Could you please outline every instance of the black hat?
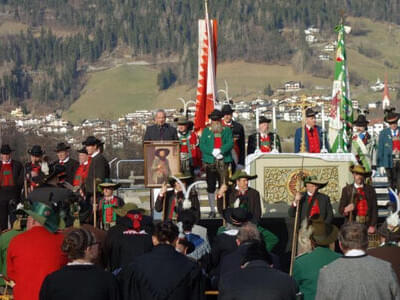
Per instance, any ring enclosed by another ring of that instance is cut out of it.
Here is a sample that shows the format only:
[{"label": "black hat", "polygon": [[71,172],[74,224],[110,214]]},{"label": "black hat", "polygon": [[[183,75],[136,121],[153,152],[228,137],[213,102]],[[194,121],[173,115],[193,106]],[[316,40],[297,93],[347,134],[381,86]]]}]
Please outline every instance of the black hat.
[{"label": "black hat", "polygon": [[1,146],[0,153],[3,154],[9,154],[13,151],[8,144],[4,144]]},{"label": "black hat", "polygon": [[93,136],[88,136],[85,141],[82,142],[82,145],[86,146],[90,146],[97,145],[99,146],[103,144],[100,140]]},{"label": "black hat", "polygon": [[99,184],[99,187],[104,189],[105,188],[114,189],[112,190],[117,189],[122,185],[120,183],[116,183],[114,182],[109,178],[105,178],[103,182]]},{"label": "black hat", "polygon": [[223,116],[221,112],[222,111],[220,111],[216,109],[214,109],[208,116],[211,120],[216,121],[221,120],[221,119]]},{"label": "black hat", "polygon": [[61,177],[66,176],[66,169],[64,165],[59,164],[55,164],[54,166],[50,168],[50,170],[49,175],[44,178],[44,182],[46,182],[56,177],[60,178]]},{"label": "black hat", "polygon": [[88,153],[85,146],[84,148],[83,146],[83,148],[82,148],[76,151],[79,153],[89,154]]},{"label": "black hat", "polygon": [[160,153],[161,151],[165,151],[166,153],[165,157],[166,156],[168,156],[170,152],[170,150],[166,148],[160,148],[155,151],[155,156],[160,157]]},{"label": "black hat", "polygon": [[222,106],[221,112],[223,116],[227,115],[231,115],[234,111],[231,107],[230,105],[226,104],[227,105],[223,105],[223,108]]},{"label": "black hat", "polygon": [[384,120],[385,122],[390,124],[397,123],[399,119],[399,114],[395,112],[395,108],[391,108],[386,110],[385,111],[385,115]]},{"label": "black hat", "polygon": [[269,119],[263,116],[261,116],[259,120],[259,124],[266,123],[270,123],[271,121],[271,119]]},{"label": "black hat", "polygon": [[363,127],[367,127],[369,122],[366,118],[365,115],[361,115],[363,114],[360,115],[359,114],[357,118],[353,123],[354,126]]},{"label": "black hat", "polygon": [[40,145],[34,145],[29,151],[28,149],[28,154],[32,155],[33,156],[39,157],[43,155],[45,153],[42,149]]},{"label": "black hat", "polygon": [[177,124],[178,125],[187,125],[189,124],[189,120],[185,117],[180,117],[179,119],[178,117]]},{"label": "black hat", "polygon": [[242,224],[247,222],[251,220],[252,218],[252,214],[245,209],[240,207],[236,208],[228,208],[223,211],[223,216],[224,218],[227,222],[237,226],[241,226]]},{"label": "black hat", "polygon": [[59,142],[61,143],[58,143],[56,147],[55,152],[64,151],[68,150],[69,148],[70,150],[70,146],[69,146],[63,142]]},{"label": "black hat", "polygon": [[312,117],[318,114],[319,113],[315,111],[311,108],[307,108],[306,111],[306,117],[309,118],[307,117]]}]

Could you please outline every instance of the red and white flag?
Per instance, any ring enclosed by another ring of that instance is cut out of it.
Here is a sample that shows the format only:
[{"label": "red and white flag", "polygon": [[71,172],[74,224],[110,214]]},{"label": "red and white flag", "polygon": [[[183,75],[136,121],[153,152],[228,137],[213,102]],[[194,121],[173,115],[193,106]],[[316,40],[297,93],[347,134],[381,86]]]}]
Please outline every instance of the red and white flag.
[{"label": "red and white flag", "polygon": [[196,101],[196,107],[194,125],[196,131],[202,130],[206,125],[208,121],[208,116],[214,109],[217,91],[216,84],[217,38],[217,24],[216,20],[209,20],[208,17],[207,6],[206,9],[206,16],[205,20],[201,19],[199,21],[199,32],[198,75],[198,79]]}]

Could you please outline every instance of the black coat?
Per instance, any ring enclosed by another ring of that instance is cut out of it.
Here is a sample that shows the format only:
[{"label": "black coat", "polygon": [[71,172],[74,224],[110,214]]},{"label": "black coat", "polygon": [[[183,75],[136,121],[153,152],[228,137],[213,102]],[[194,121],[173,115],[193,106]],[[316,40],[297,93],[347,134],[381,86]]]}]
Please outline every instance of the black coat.
[{"label": "black coat", "polygon": [[[247,155],[254,153],[257,148],[257,133],[251,134],[248,138]],[[279,152],[282,152],[279,135],[275,135],[277,136],[277,140],[276,145]],[[268,135],[270,139],[271,143],[271,149],[274,142],[274,134],[270,132]],[[259,139],[260,141],[260,138]]]},{"label": "black coat", "polygon": [[232,125],[231,127],[232,131],[232,135],[235,141],[236,139],[239,149],[239,155],[238,162],[239,164],[244,166],[245,162],[245,135],[243,126],[239,123],[235,121],[232,121]]},{"label": "black coat", "polygon": [[117,282],[113,275],[93,265],[72,265],[70,266],[65,266],[61,269],[47,276],[42,285],[40,292],[39,300],[113,300],[117,300],[121,299]]},{"label": "black coat", "polygon": [[[253,218],[253,222],[256,223],[260,220],[261,216],[261,204],[260,193],[256,190],[250,187],[248,189],[245,195],[239,196],[239,192],[234,188],[236,187],[232,186],[228,190],[226,196],[227,202],[227,207],[233,207],[235,202],[239,197],[240,201],[240,206],[247,206],[248,211],[252,214]],[[222,201],[218,202],[222,204]]]},{"label": "black coat", "polygon": [[112,271],[125,266],[132,262],[134,258],[152,250],[153,246],[151,235],[147,233],[133,234],[132,225],[132,221],[126,217],[117,219],[117,225],[113,226],[107,233],[104,249],[108,267]]},{"label": "black coat", "polygon": [[177,132],[176,128],[173,127],[166,123],[164,125],[160,127],[160,126],[156,124],[147,127],[146,130],[143,140],[146,141],[153,141],[178,140]]},{"label": "black coat", "polygon": [[[65,180],[72,185],[76,171],[77,170],[79,166],[79,162],[71,158],[69,158],[68,162],[64,163],[63,165],[65,168],[66,177]],[[55,166],[60,164],[58,160],[52,163],[52,166]]]},{"label": "black coat", "polygon": [[110,178],[110,168],[108,162],[104,156],[100,153],[93,158],[92,159],[89,167],[88,174],[87,178],[85,182],[86,192],[90,194],[93,194],[93,183],[94,177],[100,180],[100,183],[104,182],[105,177],[106,178]]},{"label": "black coat", "polygon": [[152,251],[136,258],[130,265],[122,269],[118,276],[121,291],[124,299],[159,300],[191,300],[204,299],[204,281],[200,267],[194,262],[182,254],[177,252],[173,246],[162,244],[153,248]]},{"label": "black coat", "polygon": [[237,249],[238,247],[236,243],[236,239],[237,233],[235,234],[227,234],[230,232],[234,233],[234,229],[217,235],[214,239],[211,249],[211,261],[212,267],[217,271],[215,272],[219,273],[219,270],[220,264],[222,260],[227,254],[231,253]]},{"label": "black coat", "polygon": [[221,278],[219,285],[219,295],[218,299],[223,300],[262,300],[267,299],[271,300],[296,299],[296,294],[298,290],[295,280],[293,279],[287,274],[272,268],[271,269],[265,261],[255,260],[250,262],[242,269],[232,272],[224,274]]},{"label": "black coat", "polygon": [[[377,224],[378,218],[377,199],[375,190],[371,185],[364,184],[364,190],[366,198],[368,205],[368,213],[369,221],[365,224],[369,226],[374,226]],[[353,189],[354,185],[352,184],[348,184],[343,188],[339,205],[339,210],[340,214],[344,215],[344,209],[347,205],[351,203],[352,193],[353,195]],[[355,207],[353,218],[354,221],[357,214],[357,211]],[[356,190],[354,190],[354,193],[356,193]],[[356,206],[356,203],[353,204]],[[357,201],[357,199],[354,200]]]},{"label": "black coat", "polygon": [[[184,197],[183,192],[178,192],[175,196],[175,192],[172,190],[168,191],[167,190],[166,197],[166,207],[167,215],[169,214],[172,201],[175,197],[178,201],[176,204],[175,208],[175,212],[176,212],[178,216],[183,209],[183,203]],[[190,193],[189,198],[191,202],[191,209],[193,209],[195,213],[197,221],[200,220],[200,205],[197,193],[193,188]],[[162,197],[158,196],[155,203],[155,210],[158,212],[162,212],[164,207],[164,197]]]},{"label": "black coat", "polygon": [[[309,206],[307,199],[307,193],[304,193],[302,198],[300,201],[300,210],[299,217],[300,223],[304,218],[309,217],[310,212],[315,200],[318,200],[318,203],[320,211],[320,215],[326,223],[331,223],[333,220],[333,210],[331,205],[329,196],[328,196],[317,191],[313,198]],[[296,207],[291,206],[289,209],[289,217],[295,217],[296,211]]]},{"label": "black coat", "polygon": [[[11,165],[13,177],[14,187],[7,187],[6,190],[11,191],[14,196],[14,197],[18,198],[17,201],[19,199],[20,194],[24,184],[24,170],[23,166],[20,162],[15,160],[11,160]],[[0,198],[2,197],[2,193],[3,187],[0,187]],[[0,170],[2,166],[2,163],[0,160]],[[9,200],[11,199],[7,199],[5,200]]]}]

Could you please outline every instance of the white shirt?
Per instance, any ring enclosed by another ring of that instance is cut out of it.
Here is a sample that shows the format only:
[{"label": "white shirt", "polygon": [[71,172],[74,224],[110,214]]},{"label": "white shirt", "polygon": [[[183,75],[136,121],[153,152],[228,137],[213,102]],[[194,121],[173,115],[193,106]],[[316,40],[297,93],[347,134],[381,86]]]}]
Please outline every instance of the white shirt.
[{"label": "white shirt", "polygon": [[365,186],[363,184],[359,185],[355,183],[354,182],[354,186],[357,190],[357,188],[362,188]]},{"label": "white shirt", "polygon": [[62,162],[64,164],[68,162],[70,158],[69,155],[67,158],[63,160],[59,160],[60,165]]},{"label": "white shirt", "polygon": [[99,154],[100,152],[101,151],[98,151],[94,152],[91,156],[91,158],[93,158]]},{"label": "white shirt", "polygon": [[348,251],[345,254],[345,256],[354,257],[364,255],[366,254],[366,252],[362,250],[358,249],[352,249]]}]

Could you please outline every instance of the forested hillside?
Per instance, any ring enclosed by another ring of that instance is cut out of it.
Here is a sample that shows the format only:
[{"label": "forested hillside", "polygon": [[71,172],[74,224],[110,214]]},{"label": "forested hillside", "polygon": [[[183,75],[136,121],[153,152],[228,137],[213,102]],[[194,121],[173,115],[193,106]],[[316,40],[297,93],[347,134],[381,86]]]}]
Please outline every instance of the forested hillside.
[{"label": "forested hillside", "polygon": [[[197,19],[204,17],[204,2],[196,0],[20,0],[0,0],[0,22],[9,21],[26,25],[27,29],[12,35],[0,35],[0,102],[18,104],[29,98],[44,104],[67,107],[78,97],[84,84],[87,66],[97,61],[117,48],[122,47],[129,50],[129,55],[136,58],[144,57],[157,61],[174,56],[178,61],[173,68],[180,82],[194,81],[197,70]],[[283,29],[292,28],[302,29],[312,24],[322,29],[325,34],[332,34],[343,10],[347,15],[368,17],[375,20],[383,20],[400,24],[400,0],[394,0],[263,0],[209,0],[209,12],[211,17],[218,19],[219,29],[219,61],[240,60],[265,63],[280,63],[289,60],[301,47],[304,55],[310,51],[299,36],[285,36]],[[69,34],[59,34],[60,30]]]}]

